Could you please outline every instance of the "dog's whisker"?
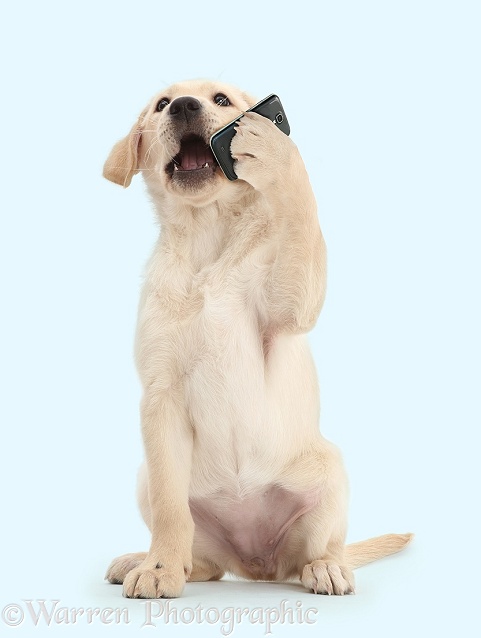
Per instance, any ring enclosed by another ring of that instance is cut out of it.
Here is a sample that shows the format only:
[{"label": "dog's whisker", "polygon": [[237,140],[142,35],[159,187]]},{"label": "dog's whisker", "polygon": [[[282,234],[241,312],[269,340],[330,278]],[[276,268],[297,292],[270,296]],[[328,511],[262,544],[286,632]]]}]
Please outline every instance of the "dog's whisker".
[{"label": "dog's whisker", "polygon": [[150,155],[153,149],[157,143],[158,142],[157,138],[154,138],[149,146],[149,147],[146,152],[146,158],[145,156],[146,161],[148,161],[150,157]]}]

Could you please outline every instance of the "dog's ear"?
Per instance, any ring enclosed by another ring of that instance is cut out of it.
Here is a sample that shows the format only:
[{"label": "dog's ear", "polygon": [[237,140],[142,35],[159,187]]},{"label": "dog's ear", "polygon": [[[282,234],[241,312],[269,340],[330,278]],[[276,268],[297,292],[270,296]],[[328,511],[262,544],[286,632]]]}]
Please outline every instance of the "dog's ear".
[{"label": "dog's ear", "polygon": [[124,138],[115,144],[106,161],[103,168],[103,176],[107,179],[126,188],[130,185],[133,176],[139,172],[139,156],[141,148],[142,139],[142,130],[144,117],[147,110],[142,113],[128,135]]}]

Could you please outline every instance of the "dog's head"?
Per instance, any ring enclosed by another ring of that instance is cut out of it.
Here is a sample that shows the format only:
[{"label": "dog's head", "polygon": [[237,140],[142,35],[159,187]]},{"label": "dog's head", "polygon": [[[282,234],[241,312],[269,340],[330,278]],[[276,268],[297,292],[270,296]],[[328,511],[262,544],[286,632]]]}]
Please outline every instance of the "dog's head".
[{"label": "dog's head", "polygon": [[183,199],[215,199],[215,195],[226,183],[226,179],[216,161],[209,146],[210,136],[253,105],[255,100],[235,87],[222,83],[198,80],[175,84],[156,95],[142,112],[129,134],[114,146],[104,166],[104,177],[127,188],[133,176],[141,170],[147,184],[156,191],[160,189]]}]

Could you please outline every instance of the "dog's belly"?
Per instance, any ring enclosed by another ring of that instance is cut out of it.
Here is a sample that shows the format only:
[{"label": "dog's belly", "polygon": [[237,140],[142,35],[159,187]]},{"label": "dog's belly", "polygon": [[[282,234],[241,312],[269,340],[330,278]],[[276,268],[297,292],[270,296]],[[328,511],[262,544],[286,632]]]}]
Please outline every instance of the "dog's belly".
[{"label": "dog's belly", "polygon": [[233,562],[238,564],[241,572],[246,573],[252,578],[269,580],[275,578],[278,567],[278,558],[290,529],[296,520],[319,503],[319,493],[317,489],[306,492],[296,493],[275,484],[270,484],[259,491],[242,498],[230,496],[227,490],[222,490],[206,498],[198,499],[191,499],[189,503],[195,524],[208,538],[215,550],[228,555]]}]

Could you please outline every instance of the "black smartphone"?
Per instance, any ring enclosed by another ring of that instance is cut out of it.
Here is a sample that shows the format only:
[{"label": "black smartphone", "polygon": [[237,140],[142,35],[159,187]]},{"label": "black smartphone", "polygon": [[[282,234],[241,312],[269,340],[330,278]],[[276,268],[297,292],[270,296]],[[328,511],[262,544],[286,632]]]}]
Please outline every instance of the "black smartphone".
[{"label": "black smartphone", "polygon": [[[235,134],[235,124],[243,115],[240,116],[212,135],[210,139],[210,146],[214,156],[226,177],[230,180],[236,180],[237,176],[234,171],[234,160],[231,155],[230,148],[231,142]],[[287,135],[290,133],[290,127],[279,97],[277,95],[271,94],[252,107],[248,111],[252,111],[270,119],[281,131]]]}]

